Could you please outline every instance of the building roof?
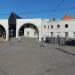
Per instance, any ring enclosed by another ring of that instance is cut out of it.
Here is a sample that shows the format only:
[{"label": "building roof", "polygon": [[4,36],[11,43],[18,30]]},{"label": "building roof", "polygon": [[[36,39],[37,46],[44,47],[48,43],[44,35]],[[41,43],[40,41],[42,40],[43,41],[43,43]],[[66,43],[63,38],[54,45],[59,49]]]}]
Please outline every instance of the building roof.
[{"label": "building roof", "polygon": [[17,13],[12,12],[9,17],[9,24],[16,24],[16,19],[23,19],[21,17],[16,14]]},{"label": "building roof", "polygon": [[10,18],[14,17],[16,19],[22,19],[22,17],[21,17],[14,12],[12,12],[9,17]]},{"label": "building roof", "polygon": [[74,19],[72,16],[66,15],[61,19],[64,20],[69,20]]}]

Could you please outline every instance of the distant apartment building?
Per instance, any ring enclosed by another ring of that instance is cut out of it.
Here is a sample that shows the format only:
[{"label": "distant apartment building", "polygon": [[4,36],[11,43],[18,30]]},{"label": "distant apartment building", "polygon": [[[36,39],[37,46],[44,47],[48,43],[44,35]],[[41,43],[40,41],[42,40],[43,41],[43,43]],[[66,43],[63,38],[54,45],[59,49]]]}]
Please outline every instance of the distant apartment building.
[{"label": "distant apartment building", "polygon": [[[69,38],[75,38],[75,19],[73,17],[65,15],[62,19],[58,21],[56,20],[52,22],[51,20],[50,25],[51,28],[50,29],[50,36],[52,36],[57,37],[57,36]],[[52,26],[53,26],[53,27],[52,28]]]}]

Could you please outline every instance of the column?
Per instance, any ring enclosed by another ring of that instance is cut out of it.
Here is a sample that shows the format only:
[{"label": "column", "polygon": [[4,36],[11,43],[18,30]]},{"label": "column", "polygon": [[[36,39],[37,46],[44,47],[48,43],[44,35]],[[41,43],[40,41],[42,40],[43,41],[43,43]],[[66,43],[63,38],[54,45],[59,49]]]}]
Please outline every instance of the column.
[{"label": "column", "polygon": [[7,25],[6,32],[6,41],[10,40],[9,39],[9,27]]},{"label": "column", "polygon": [[16,39],[18,39],[19,35],[18,33],[19,29],[19,25],[16,24]]},{"label": "column", "polygon": [[41,40],[42,36],[41,31],[39,31],[39,42],[41,42]]}]

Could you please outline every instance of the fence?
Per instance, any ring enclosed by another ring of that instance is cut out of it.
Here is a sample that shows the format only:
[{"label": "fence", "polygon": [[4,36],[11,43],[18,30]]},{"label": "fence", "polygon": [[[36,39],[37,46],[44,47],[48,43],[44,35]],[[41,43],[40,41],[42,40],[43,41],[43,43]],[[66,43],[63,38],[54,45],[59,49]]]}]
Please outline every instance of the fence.
[{"label": "fence", "polygon": [[57,44],[64,45],[66,41],[66,38],[62,37],[46,37],[46,43],[56,44],[55,43]]}]

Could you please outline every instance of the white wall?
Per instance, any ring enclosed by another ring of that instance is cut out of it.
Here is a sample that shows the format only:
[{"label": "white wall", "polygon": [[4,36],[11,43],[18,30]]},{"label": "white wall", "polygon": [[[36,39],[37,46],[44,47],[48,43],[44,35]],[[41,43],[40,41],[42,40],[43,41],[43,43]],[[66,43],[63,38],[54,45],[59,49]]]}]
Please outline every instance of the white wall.
[{"label": "white wall", "polygon": [[[57,37],[57,33],[60,32],[60,36],[63,37],[65,37],[65,32],[69,32],[69,34],[68,38],[74,38],[75,38],[75,37],[73,37],[73,32],[75,32],[75,20],[59,20],[61,21],[50,22],[50,27],[52,24],[54,28],[49,30],[51,31],[49,32],[54,32],[54,36]],[[65,28],[65,24],[68,24],[68,28]],[[57,25],[60,25],[60,28],[58,29],[57,30]]]},{"label": "white wall", "polygon": [[9,32],[8,21],[7,19],[0,19],[0,24],[5,28],[6,32],[6,40],[10,39],[9,38]]},{"label": "white wall", "polygon": [[16,38],[20,37],[19,36],[19,30],[24,24],[28,24],[29,23],[34,25],[38,28],[39,34],[39,41],[41,41],[41,19],[17,19],[16,22],[17,23],[16,28]]},{"label": "white wall", "polygon": [[[35,30],[30,28],[25,28],[24,31],[24,36],[33,38],[38,37],[38,33],[36,37],[35,34],[34,36]],[[29,32],[29,35],[26,33]]]},{"label": "white wall", "polygon": [[[45,37],[50,36],[49,31],[50,31],[48,27],[49,25],[50,27],[49,19],[42,19],[42,25],[41,29],[42,33],[42,37]],[[46,26],[46,28],[43,27]]]},{"label": "white wall", "polygon": [[[49,21],[49,19],[17,19],[16,22],[17,26],[16,24],[16,38],[20,37],[19,36],[19,30],[24,24],[28,24],[29,23],[34,25],[38,28],[39,34],[39,41],[41,41],[41,37],[44,37],[51,36],[51,32],[55,33],[54,34],[54,37],[57,37],[57,35],[59,32],[61,37],[65,37],[65,32],[69,32],[69,36],[67,37],[71,38],[75,38],[73,34],[74,31],[75,33],[75,19],[71,20],[65,20],[53,21]],[[6,19],[0,19],[0,24],[5,28],[6,32],[6,40],[10,39],[9,38],[9,33],[8,20]],[[65,24],[68,24],[70,26],[67,28],[65,28]],[[58,29],[57,30],[57,25],[60,25],[60,28]],[[53,25],[53,29],[51,29],[51,25]],[[44,25],[46,25],[46,28],[44,28]],[[49,29],[48,27],[49,25]],[[32,31],[32,30],[31,29],[31,31]]]}]

